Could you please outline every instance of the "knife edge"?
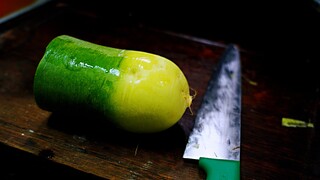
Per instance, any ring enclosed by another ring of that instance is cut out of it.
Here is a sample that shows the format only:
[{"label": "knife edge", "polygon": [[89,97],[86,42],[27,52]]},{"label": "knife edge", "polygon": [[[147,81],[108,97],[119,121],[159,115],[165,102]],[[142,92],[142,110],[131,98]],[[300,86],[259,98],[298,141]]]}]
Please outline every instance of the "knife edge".
[{"label": "knife edge", "polygon": [[188,141],[183,158],[194,159],[198,159],[202,157],[218,159],[240,160],[240,121],[241,99],[241,71],[240,56],[238,48],[236,45],[230,44],[223,55],[208,84],[208,87],[202,103],[195,120],[195,124]]}]

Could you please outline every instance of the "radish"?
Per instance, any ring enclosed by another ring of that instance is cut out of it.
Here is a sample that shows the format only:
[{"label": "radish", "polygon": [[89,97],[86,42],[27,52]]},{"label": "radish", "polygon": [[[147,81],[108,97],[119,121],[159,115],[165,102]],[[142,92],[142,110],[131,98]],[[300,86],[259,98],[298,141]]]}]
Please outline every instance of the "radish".
[{"label": "radish", "polygon": [[73,37],[66,35],[60,35],[55,38],[49,43],[43,56],[37,67],[34,79],[34,93],[36,102],[40,108],[50,111],[57,111],[69,109],[82,109],[93,110],[100,113],[118,127],[127,131],[138,133],[153,133],[162,131],[168,129],[179,121],[187,108],[191,106],[193,97],[190,95],[188,82],[185,76],[181,70],[176,64],[164,57],[155,54],[139,51],[120,49],[99,45]]}]

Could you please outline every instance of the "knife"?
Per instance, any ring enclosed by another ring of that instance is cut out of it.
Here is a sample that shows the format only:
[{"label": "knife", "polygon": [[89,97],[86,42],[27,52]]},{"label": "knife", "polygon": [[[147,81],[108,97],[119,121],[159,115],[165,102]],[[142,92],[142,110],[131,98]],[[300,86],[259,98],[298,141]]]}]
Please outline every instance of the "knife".
[{"label": "knife", "polygon": [[218,63],[217,67],[214,71],[210,80],[200,108],[197,113],[194,126],[188,140],[183,156],[186,159],[194,159],[199,160],[199,167],[204,169],[207,175],[206,179],[209,180],[225,179],[227,180],[240,179],[240,146],[241,124],[241,70],[240,55],[238,47],[234,44],[229,44]]}]

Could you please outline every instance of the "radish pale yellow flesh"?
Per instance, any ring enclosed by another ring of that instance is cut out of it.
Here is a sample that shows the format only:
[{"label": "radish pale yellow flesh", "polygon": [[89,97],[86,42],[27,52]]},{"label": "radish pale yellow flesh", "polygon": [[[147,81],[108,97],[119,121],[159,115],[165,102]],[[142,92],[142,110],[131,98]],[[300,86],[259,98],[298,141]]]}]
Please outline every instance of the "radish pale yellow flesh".
[{"label": "radish pale yellow flesh", "polygon": [[127,50],[108,47],[92,43],[69,36],[65,35],[61,35],[53,39],[47,46],[46,51],[37,68],[34,80],[34,93],[37,104],[42,108],[51,111],[56,111],[68,109],[90,109],[101,113],[109,120],[117,126],[127,131],[139,133],[151,133],[163,131],[169,128],[179,121],[187,108],[191,106],[192,98],[189,92],[189,86],[186,77],[178,66],[171,61],[161,56],[141,51]]}]

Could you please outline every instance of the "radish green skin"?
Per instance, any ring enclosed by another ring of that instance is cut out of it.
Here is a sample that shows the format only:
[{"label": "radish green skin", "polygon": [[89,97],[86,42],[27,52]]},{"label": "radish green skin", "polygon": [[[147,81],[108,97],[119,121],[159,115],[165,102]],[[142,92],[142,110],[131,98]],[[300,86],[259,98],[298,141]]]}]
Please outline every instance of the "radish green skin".
[{"label": "radish green skin", "polygon": [[171,61],[161,56],[144,52],[112,48],[95,44],[65,35],[61,35],[53,39],[47,46],[46,51],[37,68],[34,80],[34,92],[36,101],[39,107],[51,111],[55,111],[80,108],[81,109],[91,109],[103,114],[109,120],[117,126],[127,131],[139,133],[150,133],[159,132],[167,129],[179,121],[186,109],[191,103],[192,99],[189,93],[189,86],[186,78],[178,66]]}]

